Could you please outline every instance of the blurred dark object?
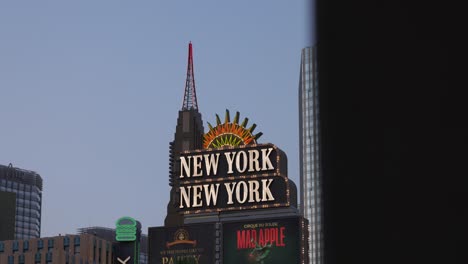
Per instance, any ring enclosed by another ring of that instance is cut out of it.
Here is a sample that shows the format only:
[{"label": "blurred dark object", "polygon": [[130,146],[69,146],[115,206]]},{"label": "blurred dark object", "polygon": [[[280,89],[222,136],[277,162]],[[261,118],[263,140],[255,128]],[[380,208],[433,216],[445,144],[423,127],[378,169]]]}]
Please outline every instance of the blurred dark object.
[{"label": "blurred dark object", "polygon": [[466,112],[462,110],[466,100],[449,90],[449,75],[447,24],[442,1],[435,4],[428,2],[415,4],[407,1],[351,1],[317,0],[317,30],[322,162],[323,171],[325,263],[456,263],[468,240],[466,194],[467,184],[459,180],[466,177],[468,125]]}]

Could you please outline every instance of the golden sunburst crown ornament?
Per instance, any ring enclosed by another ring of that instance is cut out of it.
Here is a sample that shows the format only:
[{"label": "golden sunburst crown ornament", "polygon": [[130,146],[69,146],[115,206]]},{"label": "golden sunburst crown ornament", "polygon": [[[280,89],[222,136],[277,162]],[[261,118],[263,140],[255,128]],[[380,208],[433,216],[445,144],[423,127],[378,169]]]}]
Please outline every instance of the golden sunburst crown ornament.
[{"label": "golden sunburst crown ornament", "polygon": [[217,124],[214,128],[208,121],[209,130],[204,136],[203,148],[219,148],[225,146],[236,146],[243,145],[256,144],[258,139],[263,133],[252,134],[256,127],[256,124],[253,124],[250,128],[246,128],[248,122],[248,118],[245,118],[241,124],[239,124],[239,117],[240,113],[236,111],[236,114],[232,123],[230,121],[230,117],[229,110],[226,110],[225,119],[224,123],[222,123],[217,113],[216,116],[216,120]]}]

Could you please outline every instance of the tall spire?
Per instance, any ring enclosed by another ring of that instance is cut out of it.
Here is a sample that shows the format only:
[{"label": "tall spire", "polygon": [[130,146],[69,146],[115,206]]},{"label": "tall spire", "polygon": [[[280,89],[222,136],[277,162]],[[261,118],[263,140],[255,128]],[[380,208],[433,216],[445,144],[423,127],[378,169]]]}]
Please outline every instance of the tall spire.
[{"label": "tall spire", "polygon": [[186,82],[184,95],[184,99],[183,103],[182,110],[192,110],[190,109],[198,110],[198,107],[196,93],[194,76],[193,63],[192,44],[190,41],[189,46],[188,60],[187,73]]}]

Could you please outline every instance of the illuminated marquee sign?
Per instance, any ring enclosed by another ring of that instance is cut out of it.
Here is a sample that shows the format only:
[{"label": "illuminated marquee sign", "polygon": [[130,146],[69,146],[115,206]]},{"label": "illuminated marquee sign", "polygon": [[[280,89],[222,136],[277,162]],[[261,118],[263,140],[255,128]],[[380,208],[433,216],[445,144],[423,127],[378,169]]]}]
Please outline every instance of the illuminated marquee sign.
[{"label": "illuminated marquee sign", "polygon": [[133,241],[137,240],[137,233],[138,235],[137,226],[138,224],[136,220],[130,217],[123,217],[119,219],[118,219],[116,223],[116,240],[119,241]]},{"label": "illuminated marquee sign", "polygon": [[226,146],[220,148],[199,150],[182,152],[180,158],[180,172],[178,176],[179,186],[179,209],[184,213],[220,211],[276,207],[283,206],[289,206],[289,185],[287,175],[287,162],[285,153],[272,144],[253,144],[234,147]]}]

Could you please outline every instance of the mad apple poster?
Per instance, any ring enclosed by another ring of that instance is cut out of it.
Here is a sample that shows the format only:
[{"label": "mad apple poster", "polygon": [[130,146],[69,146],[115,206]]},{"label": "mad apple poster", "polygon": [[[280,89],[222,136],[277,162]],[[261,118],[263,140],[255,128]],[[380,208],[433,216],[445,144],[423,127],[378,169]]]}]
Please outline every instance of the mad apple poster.
[{"label": "mad apple poster", "polygon": [[236,264],[240,263],[251,264],[269,264],[300,263],[300,220],[297,218],[282,218],[258,221],[259,220],[223,224],[223,256],[224,264]]}]

